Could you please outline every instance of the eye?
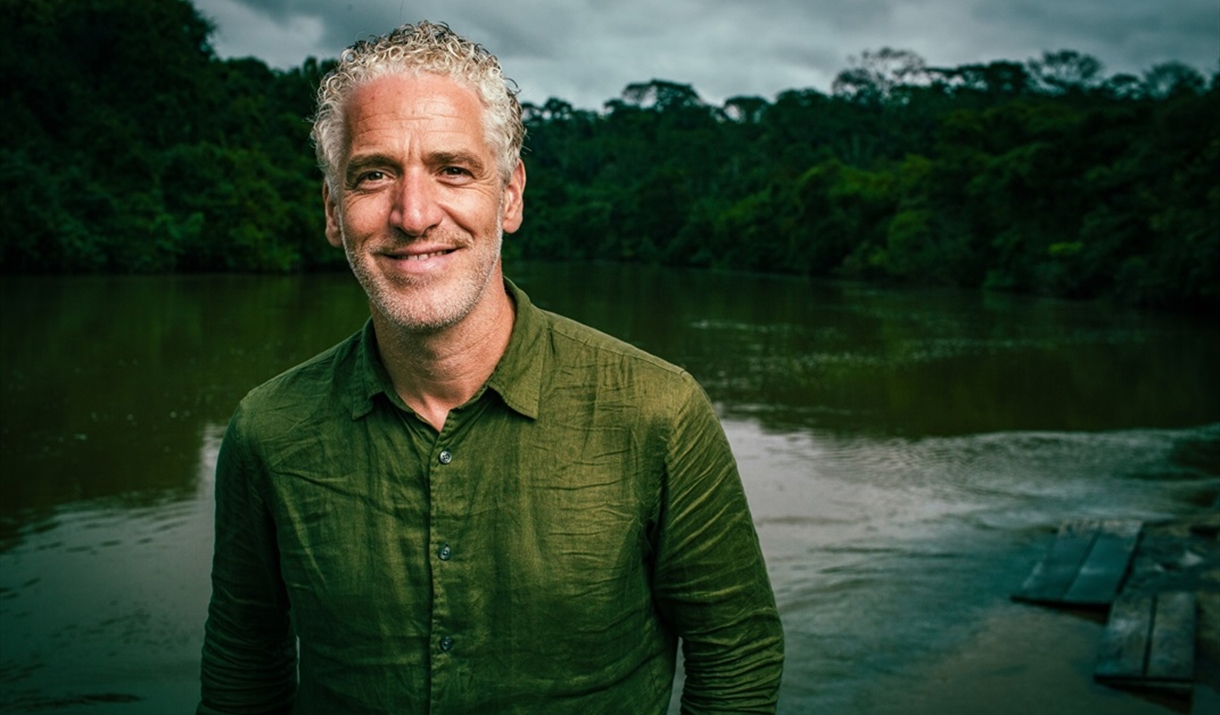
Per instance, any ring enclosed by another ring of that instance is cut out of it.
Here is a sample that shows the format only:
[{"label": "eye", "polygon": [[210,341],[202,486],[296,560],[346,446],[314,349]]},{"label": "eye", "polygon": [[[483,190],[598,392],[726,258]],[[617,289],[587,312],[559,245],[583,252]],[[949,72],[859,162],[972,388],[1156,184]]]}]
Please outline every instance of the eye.
[{"label": "eye", "polygon": [[459,186],[464,185],[474,180],[474,175],[472,171],[465,167],[457,165],[446,165],[439,170],[439,178],[443,181],[454,186]]},{"label": "eye", "polygon": [[354,171],[349,173],[346,185],[351,190],[366,190],[374,187],[386,181],[388,175],[384,171],[378,170],[366,170],[364,171]]}]

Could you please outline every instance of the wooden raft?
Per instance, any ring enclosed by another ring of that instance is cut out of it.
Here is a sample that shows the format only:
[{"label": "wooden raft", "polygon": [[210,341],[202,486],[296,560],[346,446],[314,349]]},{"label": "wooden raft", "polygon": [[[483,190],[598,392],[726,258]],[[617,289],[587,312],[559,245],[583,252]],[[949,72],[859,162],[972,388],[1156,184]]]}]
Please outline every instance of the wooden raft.
[{"label": "wooden raft", "polygon": [[1036,603],[1088,607],[1109,605],[1115,598],[1127,573],[1140,534],[1141,522],[1121,520],[1076,520],[1063,522],[1047,554],[1033,569],[1019,591],[1011,596],[1015,600]]},{"label": "wooden raft", "polygon": [[1187,690],[1191,688],[1194,674],[1196,614],[1196,596],[1188,592],[1168,592],[1157,594],[1124,594],[1114,602],[1100,648],[1094,676],[1097,681],[1116,686],[1163,688]]}]

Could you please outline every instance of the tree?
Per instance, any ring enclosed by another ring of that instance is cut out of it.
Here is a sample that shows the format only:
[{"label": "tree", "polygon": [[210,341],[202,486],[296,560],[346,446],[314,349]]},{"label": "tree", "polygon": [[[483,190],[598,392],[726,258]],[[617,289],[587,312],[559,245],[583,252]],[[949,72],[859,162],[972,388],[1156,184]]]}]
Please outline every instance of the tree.
[{"label": "tree", "polygon": [[1181,62],[1174,61],[1157,64],[1144,73],[1143,82],[1146,96],[1153,99],[1169,99],[1177,96],[1202,94],[1206,86],[1205,79],[1197,70]]},{"label": "tree", "polygon": [[1103,67],[1100,61],[1089,55],[1072,50],[1062,50],[1054,52],[1044,52],[1040,59],[1030,60],[1028,64],[1032,76],[1038,83],[1040,91],[1051,94],[1081,94],[1093,88],[1099,83]]},{"label": "tree", "polygon": [[951,85],[955,84],[962,90],[983,95],[993,101],[1020,97],[1030,93],[1034,84],[1034,80],[1025,64],[1008,61],[995,61],[984,65],[965,65],[955,69],[945,71]]},{"label": "tree", "polygon": [[924,59],[912,51],[884,47],[877,52],[866,51],[858,58],[850,58],[851,67],[839,73],[833,82],[832,89],[835,96],[864,104],[878,104],[901,99],[898,89],[908,86],[929,84],[930,80]]},{"label": "tree", "polygon": [[764,113],[770,105],[765,98],[754,96],[735,96],[726,100],[723,110],[725,116],[736,122],[750,124],[756,124],[760,122]]},{"label": "tree", "polygon": [[691,85],[662,80],[654,79],[646,83],[631,83],[622,92],[623,101],[632,106],[664,112],[676,109],[705,107],[705,105]]}]

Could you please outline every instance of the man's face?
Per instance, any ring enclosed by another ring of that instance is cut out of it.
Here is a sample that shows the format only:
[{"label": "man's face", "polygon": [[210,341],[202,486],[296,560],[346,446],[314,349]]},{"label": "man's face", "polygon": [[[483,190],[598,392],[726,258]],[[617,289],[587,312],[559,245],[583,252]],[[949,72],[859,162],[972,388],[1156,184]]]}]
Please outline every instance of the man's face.
[{"label": "man's face", "polygon": [[414,77],[384,76],[354,91],[346,106],[347,151],[338,169],[342,193],[336,196],[324,185],[328,241],[344,249],[354,273],[370,297],[373,309],[394,325],[413,331],[434,331],[457,324],[492,290],[500,290],[500,249],[503,231],[513,232],[521,225],[525,169],[519,164],[506,184],[499,175],[496,158],[483,133],[483,106],[474,91],[443,77],[426,74]]}]

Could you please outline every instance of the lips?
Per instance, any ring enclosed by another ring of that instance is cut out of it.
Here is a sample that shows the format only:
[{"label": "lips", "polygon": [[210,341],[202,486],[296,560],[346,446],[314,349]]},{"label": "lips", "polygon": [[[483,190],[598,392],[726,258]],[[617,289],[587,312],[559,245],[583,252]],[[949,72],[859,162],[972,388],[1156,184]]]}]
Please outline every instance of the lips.
[{"label": "lips", "polygon": [[460,246],[450,246],[434,243],[413,245],[401,245],[387,248],[373,253],[373,259],[382,266],[382,273],[393,280],[413,281],[434,280],[450,272]]}]

